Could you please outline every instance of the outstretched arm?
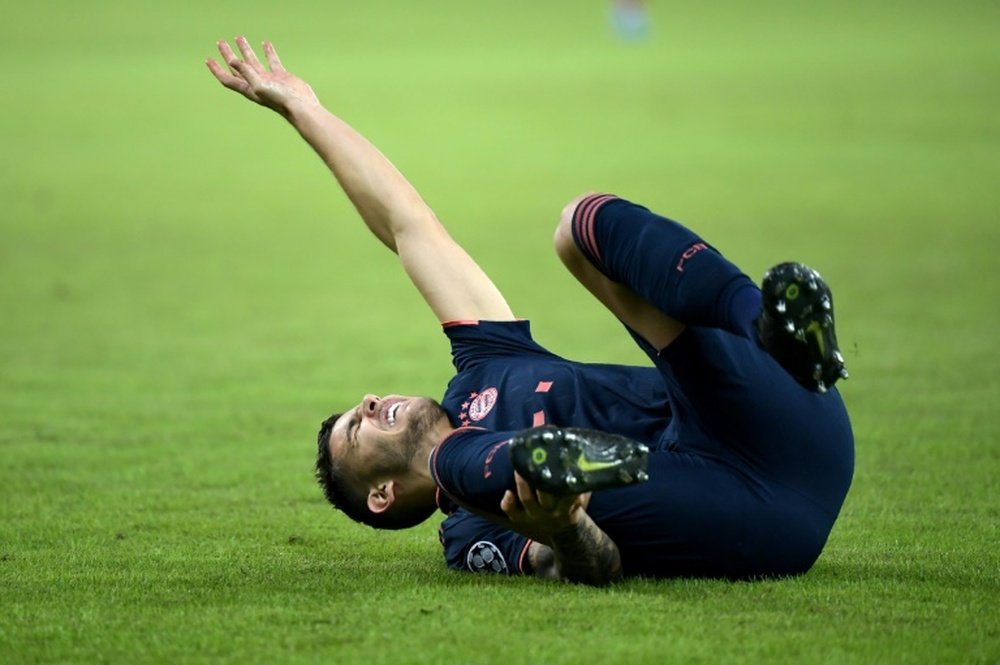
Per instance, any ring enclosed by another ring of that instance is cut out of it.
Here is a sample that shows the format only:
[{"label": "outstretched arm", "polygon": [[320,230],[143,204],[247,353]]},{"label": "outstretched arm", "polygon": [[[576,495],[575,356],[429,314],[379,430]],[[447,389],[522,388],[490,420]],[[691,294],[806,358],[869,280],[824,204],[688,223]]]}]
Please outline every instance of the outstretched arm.
[{"label": "outstretched arm", "polygon": [[235,41],[243,59],[237,57],[227,42],[219,42],[218,47],[225,66],[209,58],[206,64],[216,79],[226,87],[282,115],[325,162],[372,233],[399,257],[406,272],[440,321],[459,320],[507,320],[515,318],[502,295],[489,278],[464,250],[453,240],[415,189],[379,150],[345,122],[324,108],[308,84],[285,70],[272,44],[266,41],[263,45],[268,67],[261,63],[245,38],[240,36]]},{"label": "outstretched arm", "polygon": [[519,474],[515,474],[516,492],[508,491],[501,502],[501,508],[507,515],[514,529],[536,540],[529,548],[528,556],[535,573],[539,576],[600,586],[608,584],[619,578],[622,573],[620,554],[616,545],[585,512],[591,494],[558,497],[533,490]]}]

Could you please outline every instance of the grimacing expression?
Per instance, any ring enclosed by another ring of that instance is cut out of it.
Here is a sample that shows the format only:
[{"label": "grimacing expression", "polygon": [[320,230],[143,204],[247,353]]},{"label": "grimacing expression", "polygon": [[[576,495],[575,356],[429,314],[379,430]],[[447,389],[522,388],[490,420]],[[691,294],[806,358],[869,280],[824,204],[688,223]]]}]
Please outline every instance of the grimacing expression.
[{"label": "grimacing expression", "polygon": [[384,397],[366,395],[358,406],[344,413],[335,423],[330,435],[329,444],[332,455],[361,482],[368,483],[408,470],[428,433],[434,426],[447,416],[438,403],[430,398],[392,395]]}]

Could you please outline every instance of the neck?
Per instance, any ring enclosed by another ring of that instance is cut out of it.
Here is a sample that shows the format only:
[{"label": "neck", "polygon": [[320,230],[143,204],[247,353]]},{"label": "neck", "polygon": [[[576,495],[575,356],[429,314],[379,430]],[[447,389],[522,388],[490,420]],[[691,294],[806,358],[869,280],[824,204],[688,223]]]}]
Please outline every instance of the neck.
[{"label": "neck", "polygon": [[416,455],[410,468],[410,478],[411,492],[418,493],[425,495],[433,501],[435,497],[437,486],[430,472],[428,461],[433,450],[446,438],[456,430],[450,424],[447,417],[442,417],[440,421],[427,432]]}]

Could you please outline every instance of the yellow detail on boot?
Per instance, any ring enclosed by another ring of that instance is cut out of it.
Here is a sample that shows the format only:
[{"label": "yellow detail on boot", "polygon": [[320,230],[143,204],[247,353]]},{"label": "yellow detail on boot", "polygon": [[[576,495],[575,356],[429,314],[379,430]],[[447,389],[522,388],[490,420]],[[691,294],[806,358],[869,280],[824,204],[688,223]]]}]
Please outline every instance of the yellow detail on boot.
[{"label": "yellow detail on boot", "polygon": [[822,331],[822,327],[818,321],[811,321],[805,331],[813,334],[816,340],[821,355],[825,355],[825,346]]},{"label": "yellow detail on boot", "polygon": [[587,459],[585,453],[581,453],[576,463],[577,467],[583,472],[592,472],[614,467],[618,465],[618,462],[594,462]]}]

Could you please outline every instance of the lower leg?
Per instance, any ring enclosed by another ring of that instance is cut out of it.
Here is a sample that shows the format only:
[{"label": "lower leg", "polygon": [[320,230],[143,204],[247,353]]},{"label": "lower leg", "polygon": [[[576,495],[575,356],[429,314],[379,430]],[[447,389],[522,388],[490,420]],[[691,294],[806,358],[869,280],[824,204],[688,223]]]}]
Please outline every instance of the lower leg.
[{"label": "lower leg", "polygon": [[[596,275],[603,276],[608,282],[623,286],[669,318],[686,325],[722,328],[744,336],[752,335],[750,324],[759,311],[759,293],[751,280],[697,235],[677,222],[657,215],[643,207],[610,195],[588,195],[572,200],[563,212],[557,237],[557,249],[564,261],[579,279],[583,270],[575,269],[567,258],[581,260]],[[585,285],[596,279],[588,277]]]},{"label": "lower leg", "polygon": [[564,210],[554,238],[556,252],[564,264],[577,280],[624,324],[638,334],[657,350],[665,348],[684,330],[685,326],[662,312],[625,285],[611,279],[595,267],[576,245],[571,229],[572,218],[577,205],[586,197],[579,197],[568,204]]}]

